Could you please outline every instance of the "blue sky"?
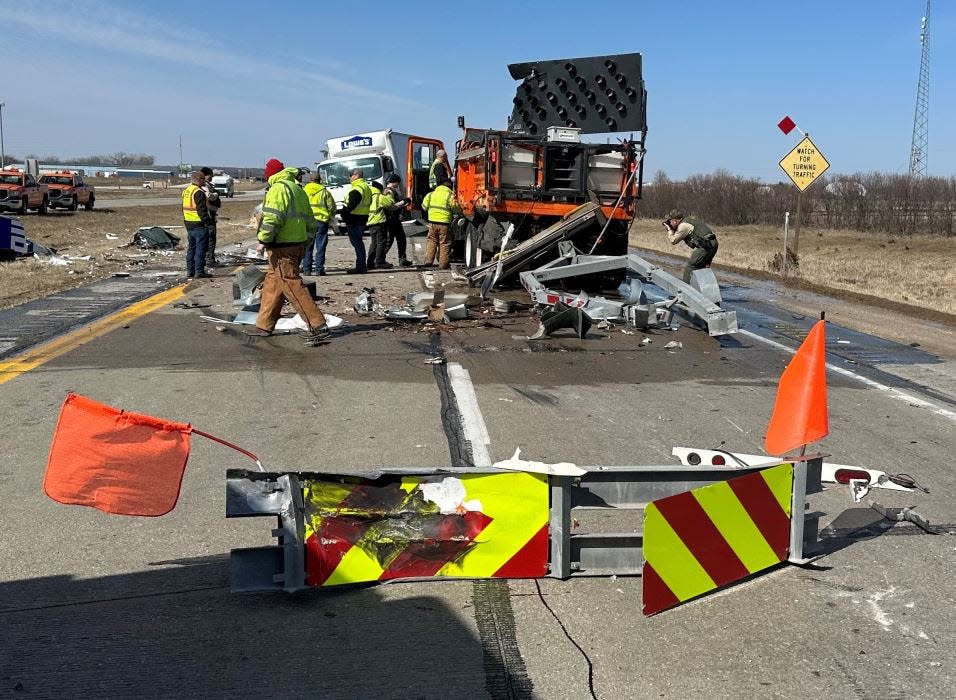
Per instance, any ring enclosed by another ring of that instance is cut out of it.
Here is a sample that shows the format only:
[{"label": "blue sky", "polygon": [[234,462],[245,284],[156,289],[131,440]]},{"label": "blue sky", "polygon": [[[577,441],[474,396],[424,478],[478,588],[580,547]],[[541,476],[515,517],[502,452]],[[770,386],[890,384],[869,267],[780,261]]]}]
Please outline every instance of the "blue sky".
[{"label": "blue sky", "polygon": [[[641,51],[649,96],[647,174],[662,169],[675,178],[720,168],[774,182],[783,178],[776,163],[797,141],[797,132],[785,137],[774,125],[787,113],[809,132],[837,172],[907,170],[919,58],[919,25],[925,0],[805,0],[801,2],[530,2],[436,3],[272,2],[185,2],[139,3],[0,0],[7,68],[0,92],[7,153],[74,155],[121,151],[152,152],[162,163],[177,163],[180,133],[186,162],[259,167],[271,156],[296,165],[313,163],[328,137],[388,127],[443,139],[449,146],[457,139],[456,116],[463,113],[470,125],[504,128],[516,86],[505,65],[520,61]],[[950,175],[956,170],[956,93],[954,89],[956,10],[950,2],[933,6],[929,168],[933,174]]]}]

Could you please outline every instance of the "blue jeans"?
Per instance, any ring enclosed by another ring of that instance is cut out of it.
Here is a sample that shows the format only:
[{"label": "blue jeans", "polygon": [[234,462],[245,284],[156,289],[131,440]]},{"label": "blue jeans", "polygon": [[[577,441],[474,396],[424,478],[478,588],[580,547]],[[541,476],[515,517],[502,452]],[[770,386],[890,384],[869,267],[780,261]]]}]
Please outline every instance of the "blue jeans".
[{"label": "blue jeans", "polygon": [[188,241],[186,255],[186,262],[187,276],[192,277],[197,274],[201,274],[205,272],[205,260],[208,244],[208,232],[205,225],[187,229]]},{"label": "blue jeans", "polygon": [[305,251],[301,267],[302,272],[308,274],[313,270],[317,273],[325,273],[325,264],[326,250],[328,243],[328,236],[329,222],[318,222],[318,228],[313,246],[308,246]]},{"label": "blue jeans", "polygon": [[363,238],[365,230],[365,223],[361,222],[349,221],[346,223],[349,240],[355,251],[356,257],[356,263],[355,268],[359,273],[363,273],[367,271],[366,258],[366,251]]}]

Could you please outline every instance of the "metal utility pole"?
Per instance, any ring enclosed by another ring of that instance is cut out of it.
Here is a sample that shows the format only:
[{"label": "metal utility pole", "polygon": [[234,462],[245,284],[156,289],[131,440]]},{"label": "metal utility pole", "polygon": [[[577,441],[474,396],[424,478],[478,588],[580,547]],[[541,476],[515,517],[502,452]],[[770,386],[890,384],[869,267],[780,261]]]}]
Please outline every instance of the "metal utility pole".
[{"label": "metal utility pole", "polygon": [[920,39],[922,48],[911,147],[909,174],[911,179],[925,176],[927,171],[928,151],[928,108],[930,40],[930,0],[926,1],[925,14],[922,18]]},{"label": "metal utility pole", "polygon": [[183,176],[183,168],[182,145],[182,136],[180,133],[179,138],[179,176]]},{"label": "metal utility pole", "polygon": [[0,169],[3,169],[5,166],[5,151],[3,139],[3,129],[2,110],[6,103],[0,102]]}]

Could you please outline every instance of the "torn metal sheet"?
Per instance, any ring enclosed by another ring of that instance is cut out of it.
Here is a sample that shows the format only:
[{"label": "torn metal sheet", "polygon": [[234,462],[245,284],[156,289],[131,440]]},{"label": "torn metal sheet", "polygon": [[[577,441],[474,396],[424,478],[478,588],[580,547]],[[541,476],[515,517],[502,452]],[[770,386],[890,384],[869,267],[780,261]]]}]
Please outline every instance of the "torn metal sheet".
[{"label": "torn metal sheet", "polygon": [[[434,303],[435,292],[410,292],[406,294],[405,305],[415,311],[425,311],[428,307]],[[466,304],[470,298],[468,294],[445,293],[443,298],[446,306],[456,306]]]},{"label": "torn metal sheet", "polygon": [[[636,298],[638,303],[589,300],[581,303],[582,307],[590,303],[596,314],[604,313],[603,318],[622,318],[639,327],[670,325],[672,313],[679,312],[704,325],[712,336],[734,333],[738,329],[736,312],[722,309],[719,289],[712,271],[708,269],[694,271],[690,285],[636,255],[610,256],[578,255],[572,251],[566,251],[564,255],[535,270],[521,272],[519,276],[522,285],[531,295],[534,302],[541,305],[551,305],[558,301],[566,302],[569,295],[549,289],[546,282],[561,280],[566,284],[569,279],[621,271],[627,276],[627,299]],[[651,304],[647,303],[643,288],[643,284],[652,284],[664,290],[672,298]],[[605,310],[609,307],[618,309],[618,316],[609,316]]]},{"label": "torn metal sheet", "polygon": [[392,320],[408,320],[406,321],[417,320],[419,321],[424,320],[428,317],[427,311],[413,311],[406,307],[401,307],[393,306],[388,308],[385,313],[385,318]]},{"label": "torn metal sheet", "polygon": [[329,476],[304,479],[306,583],[314,587],[414,577],[540,577],[547,573],[549,504],[547,476],[516,472],[425,476],[382,476],[376,479]]},{"label": "torn metal sheet", "polygon": [[463,320],[468,318],[467,306],[464,303],[453,306],[446,306],[444,313],[444,320],[449,321]]},{"label": "torn metal sheet", "polygon": [[259,304],[261,299],[261,286],[265,277],[265,272],[255,265],[250,264],[235,273],[235,278],[233,282],[233,305],[240,307],[255,306]]}]

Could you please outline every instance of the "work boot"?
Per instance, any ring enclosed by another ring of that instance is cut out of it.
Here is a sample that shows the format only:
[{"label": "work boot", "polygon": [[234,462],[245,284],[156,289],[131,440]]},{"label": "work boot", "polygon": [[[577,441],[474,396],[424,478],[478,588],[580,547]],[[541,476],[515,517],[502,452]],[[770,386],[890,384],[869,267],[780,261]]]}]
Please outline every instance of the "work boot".
[{"label": "work boot", "polygon": [[399,265],[403,267],[407,267],[414,266],[413,262],[405,258],[403,258],[399,260]]},{"label": "work boot", "polygon": [[378,269],[391,269],[395,266],[393,264],[386,262],[382,262],[384,263],[376,263],[375,267]]},{"label": "work boot", "polygon": [[310,331],[310,332],[304,335],[305,340],[304,345],[307,347],[314,347],[318,345],[323,341],[331,337],[331,332],[326,323],[323,325]]},{"label": "work boot", "polygon": [[271,331],[265,330],[258,327],[254,327],[250,330],[243,331],[245,335],[255,337],[269,337],[273,334]]}]

